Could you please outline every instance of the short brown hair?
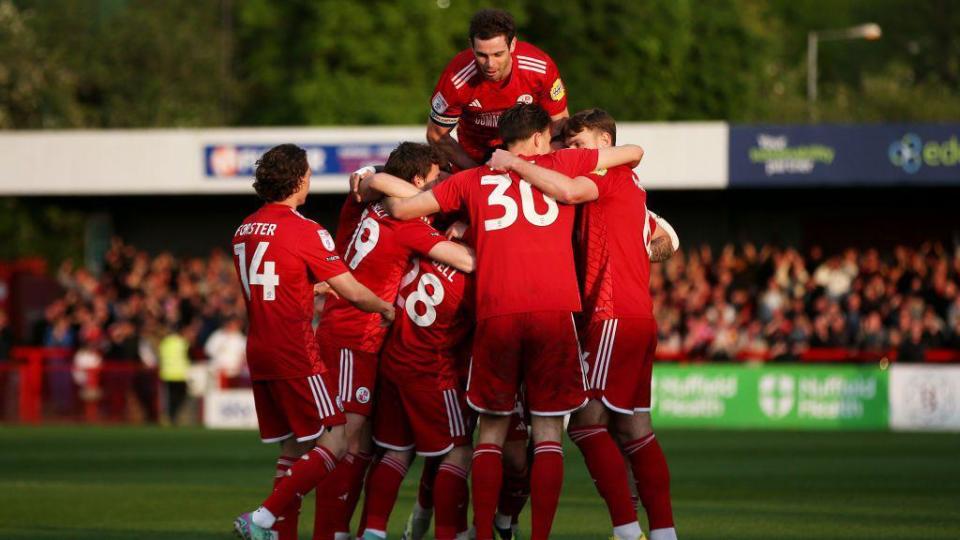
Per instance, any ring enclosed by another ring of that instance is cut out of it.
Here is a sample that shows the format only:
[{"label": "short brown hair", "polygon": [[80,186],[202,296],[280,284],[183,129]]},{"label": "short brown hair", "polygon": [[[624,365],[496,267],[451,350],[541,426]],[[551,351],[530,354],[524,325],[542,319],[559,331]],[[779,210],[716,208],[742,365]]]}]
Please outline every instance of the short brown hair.
[{"label": "short brown hair", "polygon": [[540,105],[533,104],[518,103],[503,113],[499,120],[499,134],[504,145],[508,146],[514,142],[526,139],[537,133],[541,132],[549,127],[551,122],[550,115]]},{"label": "short brown hair", "polygon": [[253,186],[258,196],[266,202],[284,201],[299,189],[303,178],[309,168],[305,150],[293,144],[283,144],[274,147],[269,150],[256,162],[255,179]]},{"label": "short brown hair", "polygon": [[616,145],[616,124],[614,118],[604,110],[599,108],[592,108],[578,112],[566,120],[563,129],[563,136],[565,140],[578,134],[587,129],[595,130],[609,134],[611,138],[611,144]]},{"label": "short brown hair", "polygon": [[445,160],[442,151],[430,145],[410,142],[402,142],[390,154],[384,168],[384,172],[408,181],[413,182],[415,175],[425,179],[430,171],[432,165],[442,166]]},{"label": "short brown hair", "polygon": [[512,16],[509,12],[498,9],[482,9],[475,13],[470,22],[469,31],[469,38],[472,47],[475,38],[486,40],[494,38],[502,34],[505,37],[508,45],[516,36],[516,25]]}]

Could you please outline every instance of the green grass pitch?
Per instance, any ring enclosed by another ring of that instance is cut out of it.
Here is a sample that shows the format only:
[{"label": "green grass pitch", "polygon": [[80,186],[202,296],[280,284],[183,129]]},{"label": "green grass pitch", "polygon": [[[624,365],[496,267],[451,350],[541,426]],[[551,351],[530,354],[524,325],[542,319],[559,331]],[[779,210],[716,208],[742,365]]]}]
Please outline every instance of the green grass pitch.
[{"label": "green grass pitch", "polygon": [[[953,434],[685,431],[665,430],[658,434],[671,466],[677,529],[681,539],[960,539],[960,436]],[[275,447],[260,444],[253,432],[222,432],[191,429],[68,427],[0,427],[0,539],[155,540],[228,539],[233,516],[256,505],[267,492],[271,480]],[[608,538],[609,520],[575,448],[568,444],[564,489],[552,537],[563,540]],[[414,467],[404,485],[390,527],[391,538],[397,538],[414,498],[420,467]],[[311,538],[313,503],[309,497],[301,521],[301,538]],[[529,532],[527,511],[524,524]]]}]

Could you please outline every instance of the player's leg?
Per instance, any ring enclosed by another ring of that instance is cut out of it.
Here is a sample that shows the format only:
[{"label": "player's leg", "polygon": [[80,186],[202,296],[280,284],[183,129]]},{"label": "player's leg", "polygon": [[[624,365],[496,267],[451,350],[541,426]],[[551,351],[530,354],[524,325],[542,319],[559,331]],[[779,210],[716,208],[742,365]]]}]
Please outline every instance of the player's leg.
[{"label": "player's leg", "polygon": [[520,353],[522,349],[523,315],[506,315],[481,320],[477,322],[467,387],[467,400],[470,406],[480,414],[477,443],[475,447],[471,467],[471,491],[477,540],[493,540],[493,523],[503,479],[502,447],[510,426],[510,416],[514,410],[520,383]]},{"label": "player's leg", "polygon": [[469,500],[468,473],[473,452],[471,446],[464,444],[453,448],[444,458],[438,469],[434,488],[437,495],[436,500],[436,515],[435,536],[436,540],[452,540],[465,537],[467,530],[467,507]]},{"label": "player's leg", "polygon": [[442,460],[437,458],[428,458],[424,460],[418,488],[418,495],[413,509],[408,517],[401,540],[422,540],[429,529],[434,511],[434,499],[433,494],[435,479]]},{"label": "player's leg", "polygon": [[371,413],[373,404],[373,391],[376,381],[377,355],[348,349],[335,349],[335,352],[326,350],[324,359],[327,364],[337,366],[331,372],[336,374],[340,396],[346,415],[347,453],[328,484],[329,489],[316,499],[314,540],[341,540],[349,538],[350,522],[362,490],[363,481],[372,458],[371,428],[367,420]]},{"label": "player's leg", "polygon": [[[266,386],[266,392],[260,391],[260,403],[272,402],[274,415],[284,417],[296,441],[313,447],[292,463],[271,494],[257,510],[238,519],[235,525],[239,533],[246,538],[262,537],[262,531],[274,527],[278,517],[295,515],[302,497],[329,476],[346,450],[346,441],[343,414],[328,390],[329,383],[323,375],[315,375],[307,378],[272,381]],[[297,452],[304,449],[288,442],[283,448],[283,452]],[[261,407],[268,415],[272,407]]]},{"label": "player's leg", "polygon": [[[616,415],[612,424],[619,442],[631,465],[639,497],[647,513],[651,540],[672,540],[676,538],[670,495],[670,477],[667,462],[654,433],[650,415],[652,370],[654,354],[656,349],[656,323],[649,319],[639,319],[632,322],[631,335],[643,341],[637,345],[637,350],[644,351],[641,364],[633,368],[634,373],[639,373],[638,384],[630,404],[624,399],[623,406],[633,406],[634,415]],[[616,400],[616,396],[609,394],[607,399]]]},{"label": "player's leg", "polygon": [[518,525],[518,518],[530,495],[530,457],[531,451],[529,431],[520,406],[517,411],[511,416],[511,422],[506,441],[503,446],[504,478],[494,524],[497,533],[502,540],[510,540],[517,537]]},{"label": "player's leg", "polygon": [[614,319],[595,322],[589,325],[586,331],[584,353],[587,366],[587,382],[591,399],[587,406],[572,415],[568,430],[571,439],[577,444],[599,493],[607,505],[616,539],[637,539],[642,535],[630,489],[630,485],[620,449],[608,429],[611,413],[615,416],[632,415],[636,390],[638,384],[637,365],[643,358],[646,350],[634,351],[629,320],[621,328],[620,321]]},{"label": "player's leg", "polygon": [[472,453],[470,437],[472,433],[467,422],[468,416],[463,413],[466,406],[463,393],[458,391],[456,380],[441,380],[432,388],[409,388],[402,392],[404,403],[414,429],[418,454],[428,458],[442,456],[443,461],[438,469],[434,486],[436,515],[435,536],[436,540],[453,540],[466,531],[466,519],[469,496],[467,479]]},{"label": "player's leg", "polygon": [[534,453],[531,475],[532,540],[544,540],[549,538],[561,491],[563,475],[563,452],[561,442],[564,416],[582,408],[587,403],[586,378],[581,365],[578,342],[572,314],[558,312],[526,313],[527,323],[524,328],[526,339],[524,383],[527,401],[532,417],[532,430]]}]

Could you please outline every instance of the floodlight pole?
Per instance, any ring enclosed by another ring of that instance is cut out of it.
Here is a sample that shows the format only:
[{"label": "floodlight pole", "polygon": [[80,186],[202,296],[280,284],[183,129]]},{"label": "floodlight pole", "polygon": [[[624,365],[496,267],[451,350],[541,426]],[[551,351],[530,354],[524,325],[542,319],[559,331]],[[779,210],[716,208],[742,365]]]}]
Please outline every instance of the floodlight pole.
[{"label": "floodlight pole", "polygon": [[820,41],[845,40],[855,39],[878,40],[882,34],[880,26],[874,23],[866,23],[857,26],[841,29],[814,31],[808,32],[807,47],[807,92],[809,116],[811,120],[816,120],[816,103],[818,95],[818,45]]}]

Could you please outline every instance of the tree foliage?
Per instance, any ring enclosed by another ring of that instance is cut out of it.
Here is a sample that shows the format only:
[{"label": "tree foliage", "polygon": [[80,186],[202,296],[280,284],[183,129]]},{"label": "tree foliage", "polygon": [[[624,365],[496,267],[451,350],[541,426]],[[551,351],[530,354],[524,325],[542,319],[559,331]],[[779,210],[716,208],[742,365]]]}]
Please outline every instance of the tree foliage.
[{"label": "tree foliage", "polygon": [[[425,121],[428,99],[441,70],[456,52],[467,46],[467,24],[473,11],[490,3],[473,0],[283,0],[0,0],[0,128],[286,125],[418,124]],[[882,40],[823,42],[820,49],[818,118],[824,121],[960,121],[960,4],[953,0],[643,0],[566,0],[562,2],[515,0],[494,3],[513,12],[522,36],[548,52],[557,61],[569,90],[572,110],[600,105],[622,120],[728,120],[736,122],[806,122],[811,116],[806,100],[806,33],[876,21],[884,28]]]}]

